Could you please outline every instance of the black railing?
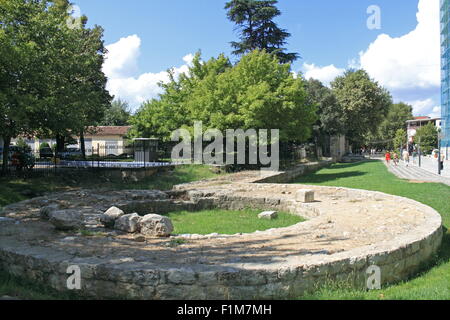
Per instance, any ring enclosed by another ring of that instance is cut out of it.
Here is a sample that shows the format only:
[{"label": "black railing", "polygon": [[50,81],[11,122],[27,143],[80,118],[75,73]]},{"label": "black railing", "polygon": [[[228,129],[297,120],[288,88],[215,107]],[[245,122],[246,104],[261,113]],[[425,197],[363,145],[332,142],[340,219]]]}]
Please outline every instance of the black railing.
[{"label": "black railing", "polygon": [[21,149],[15,148],[9,153],[6,166],[3,166],[2,155],[0,155],[0,175],[7,176],[14,176],[45,175],[63,172],[67,172],[67,170],[78,170],[119,169],[128,170],[139,169],[139,170],[171,165],[169,161],[160,158],[157,147],[147,144],[123,146],[99,144],[87,147],[84,153],[79,148],[68,148],[61,152],[46,149],[35,152],[25,148]]}]

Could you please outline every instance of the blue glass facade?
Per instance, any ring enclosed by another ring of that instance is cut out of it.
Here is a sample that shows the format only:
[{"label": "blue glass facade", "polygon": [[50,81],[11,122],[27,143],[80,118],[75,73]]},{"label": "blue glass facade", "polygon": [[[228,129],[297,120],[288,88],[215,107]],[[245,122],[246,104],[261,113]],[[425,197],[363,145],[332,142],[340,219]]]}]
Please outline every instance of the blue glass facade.
[{"label": "blue glass facade", "polygon": [[441,22],[441,96],[442,118],[442,127],[443,137],[441,142],[443,147],[450,147],[450,24],[449,26],[450,18],[450,0],[440,0],[441,10],[441,16],[440,14]]}]

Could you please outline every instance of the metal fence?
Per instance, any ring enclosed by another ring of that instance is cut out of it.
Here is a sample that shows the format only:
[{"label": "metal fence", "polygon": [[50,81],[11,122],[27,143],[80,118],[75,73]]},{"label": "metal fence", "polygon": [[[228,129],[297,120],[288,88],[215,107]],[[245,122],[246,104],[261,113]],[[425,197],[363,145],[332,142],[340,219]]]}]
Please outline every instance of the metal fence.
[{"label": "metal fence", "polygon": [[84,154],[79,148],[68,148],[61,152],[57,152],[49,148],[43,149],[33,152],[24,148],[12,147],[8,154],[8,159],[5,167],[3,164],[3,155],[0,153],[0,175],[5,176],[18,176],[45,175],[62,173],[72,170],[101,170],[101,169],[142,170],[149,169],[157,167],[170,166],[170,161],[165,161],[160,158],[160,154],[157,145],[145,142],[142,142],[131,145],[123,146],[99,144],[85,149]]},{"label": "metal fence", "polygon": [[[172,150],[176,143],[172,142],[158,142],[148,139],[137,140],[132,144],[123,146],[103,144],[90,145],[86,148],[84,154],[79,148],[69,147],[60,153],[50,148],[44,148],[36,152],[15,147],[11,148],[5,168],[3,168],[2,157],[0,153],[0,176],[19,176],[24,177],[36,175],[51,175],[70,172],[76,170],[91,171],[100,170],[118,170],[127,171],[136,170],[140,171],[160,167],[166,167],[184,163],[179,161],[171,162]],[[301,145],[293,143],[281,143],[279,152],[281,168],[288,168],[306,157],[314,157],[317,153],[314,145]],[[252,170],[264,167],[260,164],[248,165],[235,164],[227,167],[233,171]],[[237,152],[232,153],[237,163]],[[229,154],[223,153],[224,161]],[[246,157],[249,150],[246,149]],[[190,155],[194,155],[193,149]]]}]

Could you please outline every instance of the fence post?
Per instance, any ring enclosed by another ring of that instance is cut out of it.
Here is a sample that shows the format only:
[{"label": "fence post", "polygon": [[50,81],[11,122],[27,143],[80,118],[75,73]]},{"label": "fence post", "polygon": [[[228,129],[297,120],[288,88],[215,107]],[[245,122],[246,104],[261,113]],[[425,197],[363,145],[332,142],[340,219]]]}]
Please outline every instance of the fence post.
[{"label": "fence post", "polygon": [[100,147],[98,142],[97,147],[97,168],[100,168],[99,164],[100,160]]},{"label": "fence post", "polygon": [[147,153],[146,144],[146,140],[144,140],[143,143],[144,159],[144,171],[146,168],[146,164],[147,156],[146,158]]}]

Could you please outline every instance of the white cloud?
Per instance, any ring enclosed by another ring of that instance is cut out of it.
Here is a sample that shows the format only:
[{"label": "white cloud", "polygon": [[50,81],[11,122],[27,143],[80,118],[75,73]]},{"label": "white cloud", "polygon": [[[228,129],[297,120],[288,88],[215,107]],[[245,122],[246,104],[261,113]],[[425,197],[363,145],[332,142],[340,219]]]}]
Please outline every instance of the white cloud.
[{"label": "white cloud", "polygon": [[366,51],[360,53],[360,64],[369,74],[383,85],[391,90],[409,88],[428,88],[440,86],[440,22],[439,0],[419,0],[417,19],[418,23],[415,29],[409,33],[400,37],[393,38],[386,34],[381,34],[369,47]]},{"label": "white cloud", "polygon": [[432,98],[428,98],[428,99],[421,100],[409,101],[407,103],[413,106],[413,114],[417,116],[421,116],[440,117],[441,115],[441,108]]},{"label": "white cloud", "polygon": [[109,77],[116,78],[125,76],[130,75],[137,70],[137,61],[140,55],[140,51],[141,39],[136,35],[132,35],[125,38],[121,38],[118,42],[105,46],[108,51],[103,67],[104,73]]},{"label": "white cloud", "polygon": [[438,106],[434,107],[432,111],[429,115],[431,118],[441,118],[442,114],[441,111],[441,109],[442,111],[441,106]]},{"label": "white cloud", "polygon": [[324,85],[329,86],[330,82],[331,82],[338,76],[342,75],[345,71],[345,69],[338,68],[333,65],[334,64],[322,67],[318,66],[314,64],[303,63],[304,76],[306,80],[307,79],[313,78],[321,81]]},{"label": "white cloud", "polygon": [[[157,83],[164,82],[166,83],[170,80],[167,71],[163,71],[156,73],[144,73],[134,77],[134,75],[138,70],[138,59],[140,55],[140,50],[141,40],[136,34],[125,38],[122,38],[117,42],[107,46],[108,53],[102,69],[108,78],[107,88],[111,94],[128,102],[135,111],[143,102],[156,97],[163,92]],[[176,78],[182,73],[186,73],[194,58],[194,54],[189,54],[182,58],[185,63],[179,67],[172,68],[173,72]]]},{"label": "white cloud", "polygon": [[[413,106],[414,114],[418,116],[428,115],[434,117],[439,117],[441,109],[439,105],[440,77],[440,19],[439,0],[418,0],[417,24],[414,30],[400,37],[392,37],[386,34],[381,34],[366,50],[359,53],[359,59],[350,59],[346,67],[355,69],[362,68],[366,70],[372,78],[376,80],[391,92],[395,101],[405,101]],[[305,78],[316,78],[327,84],[345,71],[333,65],[322,67],[305,63],[303,67]]]}]

